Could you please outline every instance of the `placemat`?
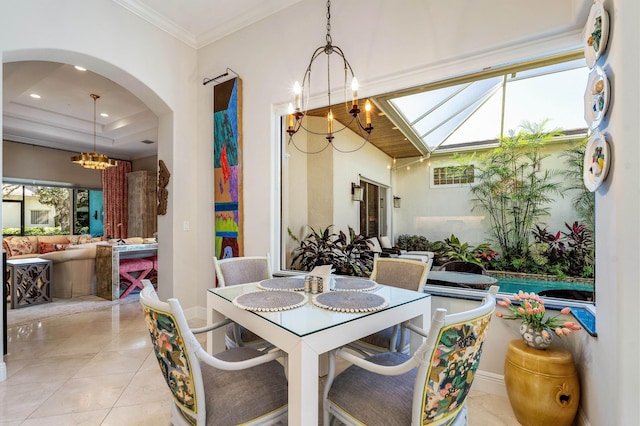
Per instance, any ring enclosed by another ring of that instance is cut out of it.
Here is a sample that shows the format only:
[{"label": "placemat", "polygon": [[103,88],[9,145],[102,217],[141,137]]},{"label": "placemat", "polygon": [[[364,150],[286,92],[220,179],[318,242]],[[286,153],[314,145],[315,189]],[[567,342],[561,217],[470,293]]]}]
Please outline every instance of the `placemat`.
[{"label": "placemat", "polygon": [[309,299],[303,294],[291,291],[274,290],[272,291],[261,291],[246,293],[237,297],[233,300],[233,304],[245,310],[263,312],[269,312],[293,309],[304,305]]},{"label": "placemat", "polygon": [[275,290],[298,291],[304,291],[304,278],[300,277],[277,277],[275,278],[268,279],[258,282],[257,287],[262,289],[271,291]]},{"label": "placemat", "polygon": [[349,291],[344,291],[340,292],[335,292],[323,293],[312,299],[314,304],[322,308],[340,312],[354,313],[371,312],[379,310],[387,306],[388,302],[382,297],[378,295],[370,293]]},{"label": "placemat", "polygon": [[334,291],[351,291],[362,292],[374,290],[378,287],[378,284],[373,281],[368,279],[354,278],[335,278],[335,284]]}]

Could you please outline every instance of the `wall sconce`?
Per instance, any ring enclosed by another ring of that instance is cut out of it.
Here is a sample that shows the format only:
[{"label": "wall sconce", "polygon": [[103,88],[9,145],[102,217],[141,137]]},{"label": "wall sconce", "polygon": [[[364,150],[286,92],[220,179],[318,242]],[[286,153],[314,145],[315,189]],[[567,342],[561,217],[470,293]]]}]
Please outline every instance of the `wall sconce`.
[{"label": "wall sconce", "polygon": [[394,196],[393,199],[393,204],[394,208],[400,208],[401,206],[401,198],[397,196]]},{"label": "wall sconce", "polygon": [[358,201],[358,202],[362,201],[362,187],[352,182],[351,192],[353,201]]}]

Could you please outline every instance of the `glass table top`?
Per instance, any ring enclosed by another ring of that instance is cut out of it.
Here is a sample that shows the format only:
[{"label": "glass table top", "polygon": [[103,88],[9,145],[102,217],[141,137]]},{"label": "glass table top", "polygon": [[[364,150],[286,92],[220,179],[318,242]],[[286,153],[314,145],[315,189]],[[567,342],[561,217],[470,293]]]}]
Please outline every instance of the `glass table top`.
[{"label": "glass table top", "polygon": [[[300,337],[349,322],[418,300],[430,297],[429,294],[387,286],[379,285],[380,286],[371,292],[384,298],[388,303],[386,307],[374,312],[349,313],[333,311],[316,306],[312,303],[312,299],[316,294],[302,293],[308,295],[309,301],[301,307],[293,309],[274,312],[261,312],[249,311],[250,313],[261,317],[274,324],[279,326]],[[243,294],[259,291],[266,291],[258,288],[256,283],[208,289],[209,292],[218,297],[232,303],[235,298]]]}]

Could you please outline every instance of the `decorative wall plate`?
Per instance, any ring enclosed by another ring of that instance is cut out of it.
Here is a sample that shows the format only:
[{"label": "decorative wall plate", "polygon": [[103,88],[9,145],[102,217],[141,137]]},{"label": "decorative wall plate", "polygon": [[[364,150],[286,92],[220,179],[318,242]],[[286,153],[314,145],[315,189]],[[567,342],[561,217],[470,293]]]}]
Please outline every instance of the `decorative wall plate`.
[{"label": "decorative wall plate", "polygon": [[600,124],[606,113],[608,107],[610,92],[609,82],[605,72],[600,66],[595,65],[589,75],[584,96],[584,117],[586,122],[590,129],[596,129]]},{"label": "decorative wall plate", "polygon": [[609,26],[609,21],[608,14],[604,8],[602,3],[596,0],[590,11],[589,17],[586,24],[584,33],[585,41],[585,56],[586,62],[589,68],[593,68],[599,58],[605,50],[608,38]]},{"label": "decorative wall plate", "polygon": [[583,165],[583,177],[586,188],[591,192],[595,192],[606,178],[610,166],[611,158],[608,144],[604,136],[597,130],[592,133],[586,147]]}]

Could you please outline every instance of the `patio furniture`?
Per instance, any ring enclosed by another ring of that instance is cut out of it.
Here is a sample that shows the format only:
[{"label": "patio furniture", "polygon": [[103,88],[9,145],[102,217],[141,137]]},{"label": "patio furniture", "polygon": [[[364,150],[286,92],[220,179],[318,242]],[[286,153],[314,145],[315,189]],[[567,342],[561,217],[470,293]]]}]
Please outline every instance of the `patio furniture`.
[{"label": "patio furniture", "polygon": [[[385,425],[395,424],[400,425],[467,425],[466,399],[482,355],[482,348],[495,306],[495,296],[499,288],[495,285],[486,294],[480,306],[467,311],[447,315],[446,309],[437,309],[428,333],[413,325],[407,327],[427,339],[411,356],[398,352],[386,352],[363,359],[344,349],[333,350],[329,354],[329,372],[323,393],[324,425],[328,426],[334,417],[346,425],[376,424]],[[338,356],[353,365],[336,376],[336,362]]]},{"label": "patio furniture", "polygon": [[446,263],[441,266],[441,270],[450,271],[461,272],[465,272],[486,275],[487,271],[480,265],[475,263],[463,261],[451,261]]},{"label": "patio furniture", "polygon": [[427,281],[427,285],[435,285],[466,288],[485,290],[499,282],[496,278],[486,275],[466,272],[444,271],[430,271]]},{"label": "patio furniture", "polygon": [[[266,256],[252,256],[221,259],[213,258],[215,272],[218,283],[218,287],[223,287],[261,281],[272,278],[269,265],[269,255]],[[227,325],[225,339],[227,348],[247,346],[261,350],[269,349],[274,346],[251,331],[235,323]]]},{"label": "patio furniture", "polygon": [[155,354],[164,378],[172,394],[171,423],[175,425],[267,425],[278,424],[287,418],[287,381],[282,366],[275,360],[284,356],[282,350],[265,353],[249,348],[235,348],[213,355],[208,354],[201,346],[194,333],[207,332],[225,325],[229,321],[224,321],[194,330],[189,329],[178,299],[170,299],[166,302],[160,302],[151,282],[146,279],[140,297]]},{"label": "patio furniture", "polygon": [[[384,258],[376,257],[370,278],[377,283],[410,290],[422,292],[429,273],[430,264],[418,261],[396,258]],[[366,356],[377,353],[400,350],[404,351],[408,350],[406,329],[399,324],[397,324],[350,343],[348,346]]]}]

